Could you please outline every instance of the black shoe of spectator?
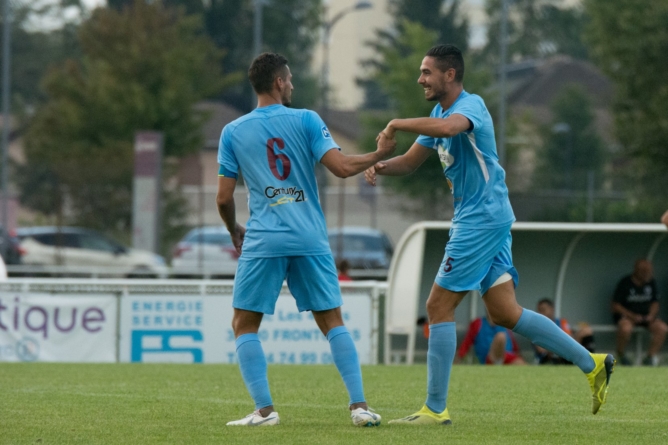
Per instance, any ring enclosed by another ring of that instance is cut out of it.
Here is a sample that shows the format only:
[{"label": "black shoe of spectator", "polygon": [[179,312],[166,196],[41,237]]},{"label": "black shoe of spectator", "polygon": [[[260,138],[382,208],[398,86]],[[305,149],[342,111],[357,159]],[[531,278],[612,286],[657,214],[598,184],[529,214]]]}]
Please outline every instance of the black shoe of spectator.
[{"label": "black shoe of spectator", "polygon": [[619,355],[618,360],[619,363],[624,366],[628,366],[632,365],[632,363],[630,359],[625,355]]},{"label": "black shoe of spectator", "polygon": [[659,360],[650,356],[648,356],[643,359],[642,364],[645,366],[658,366],[659,362]]}]

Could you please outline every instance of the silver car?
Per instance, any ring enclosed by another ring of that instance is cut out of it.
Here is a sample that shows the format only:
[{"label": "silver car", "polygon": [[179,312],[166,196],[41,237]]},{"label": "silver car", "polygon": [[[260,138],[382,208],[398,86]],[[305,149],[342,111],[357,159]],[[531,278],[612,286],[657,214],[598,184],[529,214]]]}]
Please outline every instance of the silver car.
[{"label": "silver car", "polygon": [[50,268],[55,272],[61,269],[71,272],[101,271],[106,270],[110,273],[123,275],[132,274],[148,276],[164,275],[167,271],[164,258],[150,251],[128,248],[98,232],[89,229],[74,227],[31,227],[17,229],[17,233],[23,253],[23,266],[39,266],[45,270]]},{"label": "silver car", "polygon": [[172,275],[179,276],[202,276],[231,277],[235,275],[239,256],[233,244],[229,233],[224,226],[207,226],[193,229],[175,246],[172,258]]},{"label": "silver car", "polygon": [[371,228],[346,226],[341,229],[337,228],[332,228],[328,230],[329,243],[337,264],[344,259],[350,264],[350,275],[356,278],[382,278],[386,277],[393,253],[393,247],[387,235],[381,231]]}]

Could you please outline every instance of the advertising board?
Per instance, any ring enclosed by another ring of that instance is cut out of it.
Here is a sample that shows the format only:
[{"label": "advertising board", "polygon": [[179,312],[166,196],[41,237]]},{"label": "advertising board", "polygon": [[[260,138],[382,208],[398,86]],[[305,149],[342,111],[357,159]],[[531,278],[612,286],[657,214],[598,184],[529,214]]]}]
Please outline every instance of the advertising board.
[{"label": "advertising board", "polygon": [[[236,363],[234,336],[231,325],[233,312],[231,295],[215,296],[171,295],[167,296],[151,295],[129,295],[121,297],[120,324],[120,362]],[[274,315],[265,315],[259,333],[268,363],[295,364],[326,364],[332,362],[328,341],[319,330],[310,312],[298,312],[293,298],[288,294],[283,294],[278,298]],[[375,363],[372,341],[373,313],[371,296],[367,293],[360,292],[356,294],[344,294],[342,312],[345,323],[356,345],[362,364]]]}]

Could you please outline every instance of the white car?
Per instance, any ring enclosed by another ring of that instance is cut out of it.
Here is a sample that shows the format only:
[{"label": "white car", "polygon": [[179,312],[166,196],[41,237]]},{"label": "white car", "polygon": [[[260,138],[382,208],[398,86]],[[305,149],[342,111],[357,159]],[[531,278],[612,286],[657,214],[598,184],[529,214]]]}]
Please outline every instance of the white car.
[{"label": "white car", "polygon": [[24,251],[22,262],[24,266],[59,266],[71,271],[80,270],[103,271],[107,269],[112,274],[161,275],[166,274],[167,270],[164,258],[150,251],[128,248],[105,236],[93,230],[73,227],[32,227],[17,229],[17,235]]},{"label": "white car", "polygon": [[235,275],[239,256],[233,244],[229,233],[224,226],[207,226],[193,229],[174,247],[172,261],[172,275],[201,276],[231,277]]}]

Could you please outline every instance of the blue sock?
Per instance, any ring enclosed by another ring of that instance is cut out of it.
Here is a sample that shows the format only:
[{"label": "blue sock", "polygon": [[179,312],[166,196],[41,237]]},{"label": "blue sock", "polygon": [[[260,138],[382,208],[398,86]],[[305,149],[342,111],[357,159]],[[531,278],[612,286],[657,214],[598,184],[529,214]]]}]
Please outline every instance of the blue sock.
[{"label": "blue sock", "polygon": [[515,332],[529,339],[535,344],[552,352],[578,366],[583,372],[588,373],[594,370],[595,364],[593,359],[585,348],[567,334],[551,320],[544,316],[524,308],[522,314],[513,330]]},{"label": "blue sock", "polygon": [[456,337],[456,327],[455,322],[445,322],[431,325],[429,326],[430,332],[428,343],[427,365],[428,373],[428,384],[426,406],[432,411],[436,413],[442,413],[446,408],[446,402],[448,390],[450,374],[455,355],[457,342]]},{"label": "blue sock", "polygon": [[243,380],[255,404],[255,408],[258,409],[273,405],[269,389],[267,374],[267,365],[265,356],[259,339],[257,333],[250,333],[239,336],[235,342],[239,365]]},{"label": "blue sock", "polygon": [[345,326],[339,326],[330,330],[327,334],[327,338],[330,344],[333,360],[343,380],[349,394],[350,404],[365,402],[361,372],[357,351],[352,338],[350,334]]}]

